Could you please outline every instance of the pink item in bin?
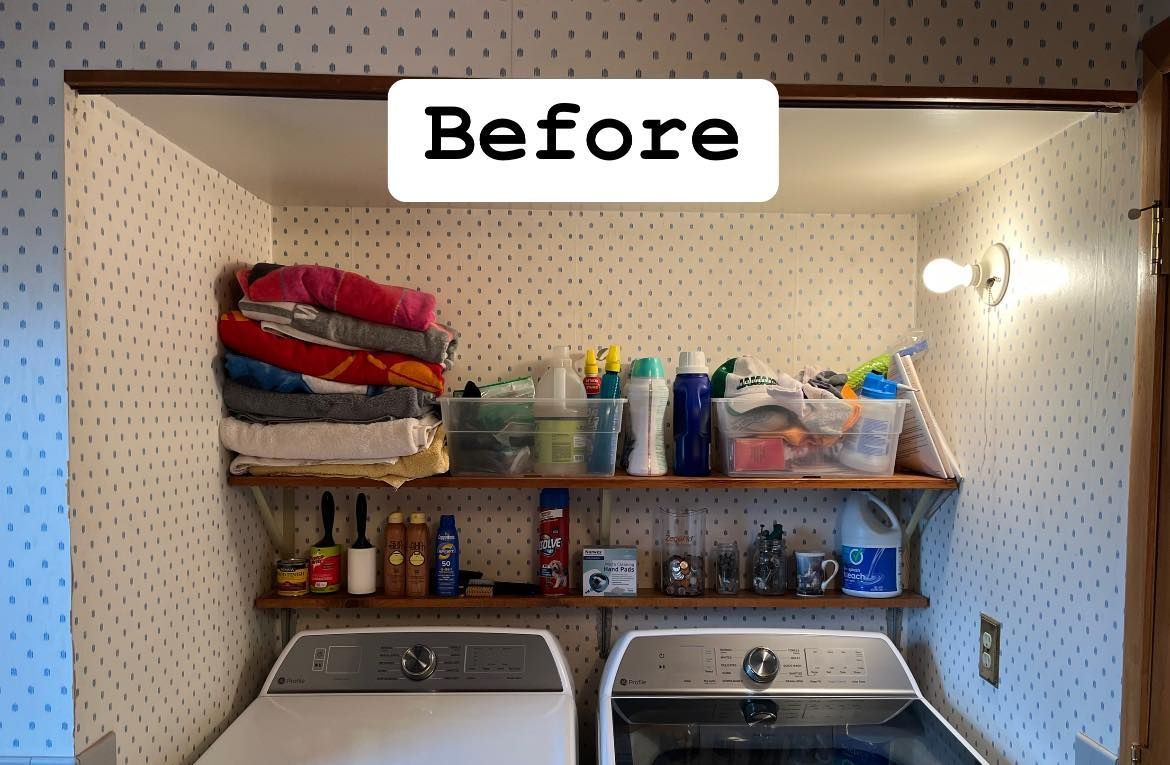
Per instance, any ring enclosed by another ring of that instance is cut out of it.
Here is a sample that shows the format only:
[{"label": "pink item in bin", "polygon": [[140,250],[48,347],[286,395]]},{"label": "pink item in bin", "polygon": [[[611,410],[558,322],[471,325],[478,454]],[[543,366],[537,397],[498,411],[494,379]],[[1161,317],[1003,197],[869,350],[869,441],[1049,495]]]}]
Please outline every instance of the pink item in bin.
[{"label": "pink item in bin", "polygon": [[786,444],[783,438],[759,437],[737,438],[733,440],[733,457],[732,464],[737,472],[742,471],[769,471],[784,470],[786,463]]}]

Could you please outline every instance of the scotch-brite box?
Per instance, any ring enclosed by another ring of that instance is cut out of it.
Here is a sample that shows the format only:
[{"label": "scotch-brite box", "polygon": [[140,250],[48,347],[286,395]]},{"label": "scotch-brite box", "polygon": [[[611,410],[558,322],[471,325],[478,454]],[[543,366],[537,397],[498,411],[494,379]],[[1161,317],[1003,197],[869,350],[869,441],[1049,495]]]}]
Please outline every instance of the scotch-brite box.
[{"label": "scotch-brite box", "polygon": [[637,595],[637,548],[608,546],[606,547],[585,547],[582,552],[583,564],[583,594],[587,596],[622,597],[632,597]]}]

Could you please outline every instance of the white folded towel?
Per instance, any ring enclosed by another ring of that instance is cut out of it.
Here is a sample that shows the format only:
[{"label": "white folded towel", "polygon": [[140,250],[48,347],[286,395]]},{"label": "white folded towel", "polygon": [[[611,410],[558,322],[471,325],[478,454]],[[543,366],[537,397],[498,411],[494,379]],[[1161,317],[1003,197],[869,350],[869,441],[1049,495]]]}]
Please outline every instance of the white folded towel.
[{"label": "white folded towel", "polygon": [[266,458],[294,460],[354,460],[375,461],[412,455],[429,447],[441,422],[435,415],[422,418],[406,418],[377,423],[360,424],[321,422],[264,424],[246,422],[232,417],[222,418],[220,425],[220,438],[225,447],[240,454]]}]

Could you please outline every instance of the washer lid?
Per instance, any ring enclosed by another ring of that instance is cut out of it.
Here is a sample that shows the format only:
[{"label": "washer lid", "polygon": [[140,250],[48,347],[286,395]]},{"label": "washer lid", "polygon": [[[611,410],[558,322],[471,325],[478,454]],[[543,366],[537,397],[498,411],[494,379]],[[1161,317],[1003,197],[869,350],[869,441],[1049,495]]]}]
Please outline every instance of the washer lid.
[{"label": "washer lid", "polygon": [[325,694],[299,696],[267,696],[256,699],[198,761],[198,765],[288,765],[292,763],[311,763],[315,765],[384,765],[389,762],[420,763],[440,761],[481,765],[575,765],[577,755],[575,706],[568,694],[527,692],[518,694],[462,693],[395,695]]}]

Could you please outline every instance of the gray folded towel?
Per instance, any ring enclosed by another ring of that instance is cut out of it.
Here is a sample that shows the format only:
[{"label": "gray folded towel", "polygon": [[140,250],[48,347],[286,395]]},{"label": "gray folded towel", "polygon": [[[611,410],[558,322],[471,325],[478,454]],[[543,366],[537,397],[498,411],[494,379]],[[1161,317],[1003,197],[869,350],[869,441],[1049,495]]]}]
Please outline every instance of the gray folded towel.
[{"label": "gray folded towel", "polygon": [[223,384],[223,396],[226,407],[238,419],[258,423],[275,423],[321,421],[343,423],[368,423],[407,418],[419,418],[434,412],[436,397],[431,393],[411,387],[395,387],[375,395],[345,394],[316,394],[280,393],[253,388],[226,378]]},{"label": "gray folded towel", "polygon": [[421,332],[363,320],[309,305],[290,302],[257,302],[244,298],[239,303],[239,309],[246,316],[260,322],[263,330],[317,344],[347,349],[395,352],[438,364],[449,369],[452,365],[457,337],[457,333],[439,324],[433,324]]}]

